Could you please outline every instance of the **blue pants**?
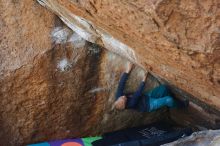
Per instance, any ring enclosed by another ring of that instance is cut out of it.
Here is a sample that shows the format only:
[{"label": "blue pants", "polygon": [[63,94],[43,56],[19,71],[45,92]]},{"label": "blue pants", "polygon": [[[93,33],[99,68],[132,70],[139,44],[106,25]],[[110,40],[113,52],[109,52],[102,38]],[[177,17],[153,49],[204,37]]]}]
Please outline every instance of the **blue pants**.
[{"label": "blue pants", "polygon": [[136,92],[129,96],[129,95],[124,94],[124,90],[126,81],[128,78],[128,73],[123,73],[119,82],[118,88],[116,94],[116,100],[121,96],[125,95],[129,97],[130,98],[127,98],[126,108],[131,109],[135,109],[141,112],[150,112],[158,109],[162,107],[166,106],[171,108],[176,107],[177,103],[176,99],[175,102],[173,98],[170,94],[169,90],[165,85],[161,85],[155,88],[151,91],[146,93],[144,93],[145,97],[142,92],[143,92],[145,86],[145,82],[142,81],[138,88]]},{"label": "blue pants", "polygon": [[148,95],[148,111],[151,112],[156,110],[162,107],[166,107],[165,106],[170,108],[174,108],[176,107],[176,103],[173,98],[170,94],[170,92],[168,88],[165,85],[161,85],[157,87],[150,91],[151,92],[144,93],[147,97]]}]

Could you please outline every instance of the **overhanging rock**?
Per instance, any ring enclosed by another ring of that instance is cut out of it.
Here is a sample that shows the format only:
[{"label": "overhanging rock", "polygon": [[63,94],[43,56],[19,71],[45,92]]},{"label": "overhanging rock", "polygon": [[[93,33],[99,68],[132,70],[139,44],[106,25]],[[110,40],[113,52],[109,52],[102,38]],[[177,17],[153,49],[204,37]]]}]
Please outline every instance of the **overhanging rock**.
[{"label": "overhanging rock", "polygon": [[165,79],[170,83],[191,94],[199,100],[213,107],[218,110],[220,109],[220,53],[219,49],[220,45],[219,41],[220,31],[220,8],[217,6],[220,4],[219,0],[198,2],[194,1],[156,0],[135,1],[99,0],[38,0],[39,3],[47,7],[55,13],[72,29],[85,39],[91,42],[99,44],[112,51],[133,61],[140,66]]}]

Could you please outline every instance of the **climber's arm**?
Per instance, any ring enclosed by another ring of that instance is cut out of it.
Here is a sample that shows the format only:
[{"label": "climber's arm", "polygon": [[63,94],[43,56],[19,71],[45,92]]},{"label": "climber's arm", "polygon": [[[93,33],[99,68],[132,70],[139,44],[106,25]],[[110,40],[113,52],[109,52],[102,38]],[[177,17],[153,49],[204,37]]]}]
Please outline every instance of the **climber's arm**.
[{"label": "climber's arm", "polygon": [[116,93],[116,101],[121,95],[122,97],[124,93],[123,93],[127,79],[128,79],[128,76],[132,69],[133,65],[132,63],[129,63],[127,66],[126,70],[123,74],[119,82],[119,83]]},{"label": "climber's arm", "polygon": [[145,86],[145,82],[147,77],[147,72],[143,79],[135,93],[131,96],[133,97],[130,97],[130,102],[128,104],[128,108],[130,108],[135,107],[142,96],[142,92],[143,92]]},{"label": "climber's arm", "polygon": [[129,99],[129,101],[127,105],[127,108],[134,108],[137,104],[142,96],[142,92],[143,92],[145,86],[145,82],[142,81],[139,86],[137,90]]},{"label": "climber's arm", "polygon": [[123,92],[125,87],[126,82],[128,78],[128,73],[124,72],[126,73],[123,73],[123,74],[119,82],[119,83],[116,94],[116,100],[121,96],[123,96]]}]

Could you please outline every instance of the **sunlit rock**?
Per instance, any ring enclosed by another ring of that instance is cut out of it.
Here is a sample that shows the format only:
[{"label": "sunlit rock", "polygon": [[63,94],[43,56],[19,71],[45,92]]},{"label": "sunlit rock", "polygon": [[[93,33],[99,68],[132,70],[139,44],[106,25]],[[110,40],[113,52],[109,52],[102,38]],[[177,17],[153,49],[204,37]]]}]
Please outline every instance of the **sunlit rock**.
[{"label": "sunlit rock", "polygon": [[163,145],[164,146],[219,146],[220,144],[220,130],[208,130],[206,131],[196,132],[191,135],[191,136],[183,138],[171,143]]}]

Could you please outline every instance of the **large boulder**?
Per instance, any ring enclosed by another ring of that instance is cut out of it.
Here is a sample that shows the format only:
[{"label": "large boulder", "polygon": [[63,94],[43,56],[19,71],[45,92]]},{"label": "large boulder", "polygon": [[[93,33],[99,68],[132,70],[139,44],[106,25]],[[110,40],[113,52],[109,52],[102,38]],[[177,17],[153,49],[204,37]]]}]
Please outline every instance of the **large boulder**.
[{"label": "large boulder", "polygon": [[[92,6],[96,2],[94,6],[102,4],[101,1],[72,1],[48,1],[40,0],[41,3],[51,8],[71,29],[65,27],[61,21],[54,15],[39,5],[35,0],[7,1],[0,0],[0,124],[0,144],[9,146],[22,145],[47,140],[94,135],[98,135],[104,132],[153,122],[169,116],[169,112],[165,109],[152,113],[140,113],[130,110],[122,112],[117,111],[112,108],[116,88],[121,74],[124,70],[128,61],[132,61],[138,65],[131,74],[126,89],[131,92],[136,89],[144,73],[143,69],[151,69],[155,77],[149,76],[145,90],[151,89],[161,82],[169,84],[177,97],[193,99],[196,104],[200,102],[194,99],[200,100],[218,109],[219,101],[217,97],[219,93],[218,84],[218,55],[215,49],[209,49],[203,52],[199,51],[187,54],[182,47],[186,46],[190,44],[181,43],[178,50],[174,42],[165,39],[175,37],[175,31],[172,35],[165,30],[163,36],[158,26],[153,24],[158,21],[151,18],[151,14],[144,11],[152,9],[140,7],[144,1],[130,1],[112,1],[112,6],[105,1],[105,6],[100,12],[96,22],[92,18],[96,11]],[[209,127],[219,123],[218,112],[209,107],[205,108],[195,105],[201,115],[187,117],[191,112],[177,111],[170,116],[174,119],[187,124]],[[180,3],[163,3],[156,4],[158,12],[168,11],[169,7],[176,10],[171,14],[175,14]],[[143,34],[135,32],[142,29],[135,28],[138,22],[132,20],[137,15],[141,20],[147,16]],[[130,20],[123,20],[125,13],[121,10],[133,10]],[[93,42],[103,46],[113,52],[107,51]],[[218,40],[214,43],[213,48],[218,48]],[[118,16],[116,13],[108,14],[108,12],[116,12],[121,11]],[[209,9],[218,11],[214,5]],[[107,29],[106,25],[108,21],[111,22]],[[215,23],[212,24],[213,32],[215,29]],[[196,69],[194,73],[190,63]],[[209,37],[209,30],[204,37]],[[194,95],[187,94],[183,89]],[[214,40],[218,33],[213,35]],[[198,28],[203,24],[198,23]],[[70,10],[65,4],[69,4]],[[202,100],[209,96],[208,100]],[[214,79],[209,81],[210,76]],[[216,15],[211,16],[213,20]],[[159,17],[166,17],[167,14]],[[143,40],[139,35],[144,36]],[[179,64],[174,63],[175,59]],[[115,20],[110,18],[114,16]]]},{"label": "large boulder", "polygon": [[[34,1],[30,0],[14,1],[0,2],[0,43],[0,63],[0,125],[1,129],[0,136],[0,144],[7,146],[22,145],[46,140],[96,135],[109,131],[137,125],[149,123],[168,116],[167,111],[162,110],[155,113],[143,114],[132,111],[127,111],[123,112],[115,111],[112,107],[114,100],[115,91],[121,74],[124,70],[128,61],[121,57],[113,53],[104,50],[100,47],[94,44],[87,42],[71,30],[63,25],[59,19]],[[127,90],[132,91],[136,89],[144,74],[142,69],[136,67],[132,73],[127,86]],[[159,83],[155,78],[149,77],[146,90],[157,86]]]},{"label": "large boulder", "polygon": [[172,84],[189,93],[201,101],[219,110],[220,108],[220,56],[220,35],[219,31],[220,25],[220,0],[203,0],[199,1],[191,0],[133,0],[129,1],[125,0],[39,0],[40,4],[47,7],[54,12],[72,29],[88,41],[98,43],[102,45],[106,48],[119,54],[126,57],[144,68],[150,70],[155,74],[163,78]]}]

